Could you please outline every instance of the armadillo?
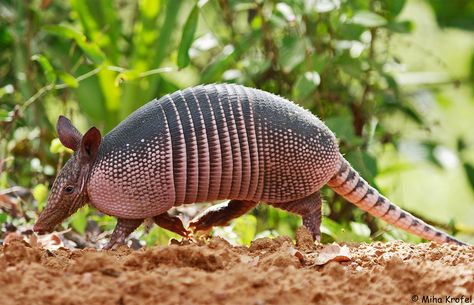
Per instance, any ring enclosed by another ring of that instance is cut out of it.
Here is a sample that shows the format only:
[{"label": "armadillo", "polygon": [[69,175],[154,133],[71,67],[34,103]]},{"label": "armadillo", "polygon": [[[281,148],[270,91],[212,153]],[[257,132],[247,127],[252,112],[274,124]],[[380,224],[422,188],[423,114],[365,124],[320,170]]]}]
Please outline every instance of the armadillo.
[{"label": "armadillo", "polygon": [[189,228],[195,231],[208,230],[214,226],[224,225],[255,207],[260,202],[300,215],[304,226],[308,228],[315,239],[320,240],[321,208],[320,188],[326,185],[353,204],[395,226],[428,240],[444,243],[464,244],[464,243],[429,225],[394,204],[366,182],[340,153],[336,137],[324,123],[313,114],[285,98],[260,90],[232,84],[213,84],[184,89],[147,103],[133,113],[102,138],[99,130],[93,127],[83,135],[63,115],[58,118],[57,131],[61,143],[75,152],[59,173],[52,187],[47,204],[34,226],[34,230],[40,233],[49,231],[88,202],[103,213],[115,216],[118,220],[106,249],[122,243],[146,219],[152,218],[156,224],[184,236],[189,233],[178,217],[167,214],[170,208],[184,204],[230,200],[222,204],[214,205],[191,222]]}]

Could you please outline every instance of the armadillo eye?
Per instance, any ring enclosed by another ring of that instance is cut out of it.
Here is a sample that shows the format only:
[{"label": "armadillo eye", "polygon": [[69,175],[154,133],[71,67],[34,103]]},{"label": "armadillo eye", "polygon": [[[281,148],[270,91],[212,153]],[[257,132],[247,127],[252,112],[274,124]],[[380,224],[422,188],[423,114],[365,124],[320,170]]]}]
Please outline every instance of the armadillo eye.
[{"label": "armadillo eye", "polygon": [[74,187],[70,185],[68,187],[67,185],[64,189],[65,193],[70,194],[74,191]]}]

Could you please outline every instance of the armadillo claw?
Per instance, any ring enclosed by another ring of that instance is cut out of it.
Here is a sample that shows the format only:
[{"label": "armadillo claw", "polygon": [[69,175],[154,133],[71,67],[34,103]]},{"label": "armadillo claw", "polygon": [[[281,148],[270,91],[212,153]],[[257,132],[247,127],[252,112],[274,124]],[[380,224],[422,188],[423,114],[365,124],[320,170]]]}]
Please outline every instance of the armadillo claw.
[{"label": "armadillo claw", "polygon": [[125,244],[125,242],[126,236],[122,234],[115,234],[116,232],[115,230],[109,241],[103,248],[105,250],[109,250],[115,247],[117,247]]},{"label": "armadillo claw", "polygon": [[168,213],[164,213],[157,216],[153,217],[154,222],[159,226],[170,231],[187,238],[189,237],[191,232],[185,229],[185,228],[180,218],[175,216],[169,215]]},{"label": "armadillo claw", "polygon": [[189,229],[193,231],[193,235],[195,235],[194,233],[198,231],[201,231],[207,233],[211,231],[212,227],[217,225],[221,226],[226,224],[217,222],[213,214],[209,213],[210,214],[205,214],[200,217],[197,219],[189,223]]},{"label": "armadillo claw", "polygon": [[125,239],[137,228],[138,228],[143,221],[143,219],[125,219],[119,218],[116,226],[112,234],[108,243],[104,247],[105,250],[111,249],[115,246],[121,245],[125,244]]}]

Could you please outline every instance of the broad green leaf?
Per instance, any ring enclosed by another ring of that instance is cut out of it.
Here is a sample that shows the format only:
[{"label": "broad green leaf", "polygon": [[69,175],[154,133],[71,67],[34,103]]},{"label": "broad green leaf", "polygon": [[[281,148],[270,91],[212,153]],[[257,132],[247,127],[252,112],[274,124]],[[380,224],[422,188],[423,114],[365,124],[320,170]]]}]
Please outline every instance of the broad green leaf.
[{"label": "broad green leaf", "polygon": [[341,4],[339,0],[306,0],[305,2],[304,0],[305,6],[305,10],[308,12],[315,11],[319,13],[326,13],[334,10],[339,8]]},{"label": "broad green leaf", "polygon": [[2,109],[0,107],[0,122],[10,122],[12,120],[12,116],[11,112],[7,111],[8,110]]},{"label": "broad green leaf", "polygon": [[0,98],[1,98],[6,95],[11,94],[15,92],[15,89],[13,85],[12,84],[8,84],[0,88]]},{"label": "broad green leaf", "polygon": [[75,41],[78,45],[84,52],[89,58],[97,64],[101,64],[105,59],[105,55],[104,54],[97,45],[86,41],[85,36],[84,39],[79,39]]},{"label": "broad green leaf", "polygon": [[377,160],[373,156],[366,152],[359,149],[348,153],[345,157],[349,162],[362,177],[368,181],[370,185],[376,187],[376,183],[375,183],[374,179],[378,173],[378,169]]},{"label": "broad green leaf", "polygon": [[59,139],[57,138],[56,138],[52,140],[50,146],[50,152],[54,154],[64,153],[65,152],[72,153],[72,150],[63,146]]},{"label": "broad green leaf", "polygon": [[197,27],[198,23],[199,12],[199,8],[196,4],[192,10],[189,15],[183,29],[181,41],[178,52],[177,63],[179,68],[184,68],[189,64],[190,60],[189,54],[189,50],[192,44]]},{"label": "broad green leaf", "polygon": [[297,65],[304,61],[306,55],[306,51],[303,39],[297,36],[292,35],[290,36],[286,36],[283,40],[283,44],[279,51],[279,59],[278,57],[279,64],[282,68],[284,72],[288,73],[292,71]]},{"label": "broad green leaf", "polygon": [[282,2],[278,2],[276,6],[276,10],[289,22],[291,22],[295,21],[296,17],[294,12],[292,8],[287,4]]},{"label": "broad green leaf", "polygon": [[233,230],[239,237],[243,245],[250,245],[251,242],[255,236],[256,232],[256,230],[257,220],[255,216],[248,214],[240,217],[234,220],[233,226]]},{"label": "broad green leaf", "polygon": [[84,207],[80,209],[75,213],[71,216],[71,220],[70,223],[74,230],[83,235],[85,233],[87,225],[87,219],[89,212],[89,208],[88,206],[84,206]]},{"label": "broad green leaf", "polygon": [[396,104],[396,108],[397,108],[407,116],[405,117],[412,119],[412,120],[420,125],[424,125],[424,120],[422,116],[414,109],[411,106],[402,104]]},{"label": "broad green leaf", "polygon": [[469,163],[464,163],[463,165],[467,178],[472,190],[474,191],[474,166]]},{"label": "broad green leaf", "polygon": [[407,0],[384,0],[382,3],[385,7],[387,11],[387,13],[391,18],[395,17],[400,14],[400,13],[405,5],[406,1]]},{"label": "broad green leaf", "polygon": [[321,81],[320,74],[315,71],[309,71],[299,76],[293,88],[293,94],[294,98],[299,99],[305,98],[306,97],[313,93],[314,91],[319,85]]},{"label": "broad green leaf", "polygon": [[350,226],[353,233],[362,237],[370,237],[371,230],[370,229],[366,224],[362,223],[354,222],[350,222]]},{"label": "broad green leaf", "polygon": [[[325,216],[322,220],[321,225],[321,233],[327,235],[331,237],[333,241],[342,240],[341,236],[344,235],[345,229],[343,225],[338,223],[333,220],[326,217]],[[324,236],[323,234],[322,239]]]},{"label": "broad green leaf", "polygon": [[72,88],[76,88],[79,86],[79,82],[78,81],[75,77],[68,73],[64,72],[60,71],[62,72],[58,72],[58,75],[61,80],[69,87]]},{"label": "broad green leaf", "polygon": [[368,11],[358,11],[351,19],[352,23],[361,25],[367,27],[379,27],[385,25],[388,21],[383,17],[375,13]]},{"label": "broad green leaf", "polygon": [[38,210],[42,210],[46,202],[46,201],[48,194],[48,188],[43,184],[37,184],[33,189],[32,194],[35,200],[37,201],[38,205]]},{"label": "broad green leaf", "polygon": [[398,33],[409,33],[413,31],[414,27],[414,23],[410,21],[393,21],[395,22],[390,22],[387,26],[388,29]]},{"label": "broad green leaf", "polygon": [[441,27],[453,27],[471,31],[474,29],[474,6],[472,1],[466,0],[455,1],[437,0],[430,0],[425,2],[430,4],[435,14],[437,23]]},{"label": "broad green leaf", "polygon": [[165,229],[155,226],[147,234],[143,236],[143,240],[144,240],[147,246],[162,245],[168,245],[170,240],[170,239],[175,238],[173,239],[178,239],[182,238],[179,235]]},{"label": "broad green leaf", "polygon": [[115,217],[103,214],[99,215],[97,213],[94,209],[89,206],[91,216],[89,216],[91,220],[96,222],[103,230],[112,230],[115,228],[116,224],[117,221]]},{"label": "broad green leaf", "polygon": [[105,56],[104,54],[97,45],[93,43],[88,41],[85,35],[78,31],[72,28],[62,25],[48,25],[43,28],[48,32],[57,35],[61,37],[69,39],[73,39],[85,54],[93,61],[97,64],[101,64],[105,60]]},{"label": "broad green leaf", "polygon": [[461,153],[468,148],[468,144],[467,144],[465,139],[461,137],[458,137],[456,141],[456,148],[458,153]]},{"label": "broad green leaf", "polygon": [[4,212],[0,213],[0,224],[2,224],[6,222],[8,218],[8,214]]},{"label": "broad green leaf", "polygon": [[324,121],[331,131],[332,130],[339,139],[343,139],[347,142],[351,143],[355,136],[353,125],[353,117],[349,114],[345,114],[347,115],[342,115],[330,117]]},{"label": "broad green leaf", "polygon": [[72,39],[74,40],[83,38],[83,34],[76,30],[72,28],[62,25],[47,25],[43,27],[45,31],[67,39]]},{"label": "broad green leaf", "polygon": [[38,62],[43,70],[45,74],[46,79],[48,83],[49,84],[53,84],[56,82],[57,76],[55,71],[48,59],[44,56],[40,54],[36,54],[31,57],[32,60]]}]

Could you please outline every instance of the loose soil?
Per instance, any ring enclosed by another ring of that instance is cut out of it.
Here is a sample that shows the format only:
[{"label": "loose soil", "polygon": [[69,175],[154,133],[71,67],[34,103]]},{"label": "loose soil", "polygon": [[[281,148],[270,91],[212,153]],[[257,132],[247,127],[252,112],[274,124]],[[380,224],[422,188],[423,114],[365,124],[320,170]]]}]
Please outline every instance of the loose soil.
[{"label": "loose soil", "polygon": [[332,261],[323,265],[315,265],[315,259],[324,246],[312,244],[305,230],[299,230],[296,245],[287,237],[257,239],[249,247],[233,246],[218,237],[206,242],[173,242],[168,246],[132,250],[124,246],[112,251],[103,251],[92,249],[76,250],[60,249],[53,251],[33,247],[23,241],[14,241],[0,247],[0,304],[181,304],[341,304],[407,304],[422,303],[422,296],[447,297],[468,296],[474,295],[474,247],[429,243],[416,245],[399,242],[363,244],[346,244],[352,257],[350,261]]}]

